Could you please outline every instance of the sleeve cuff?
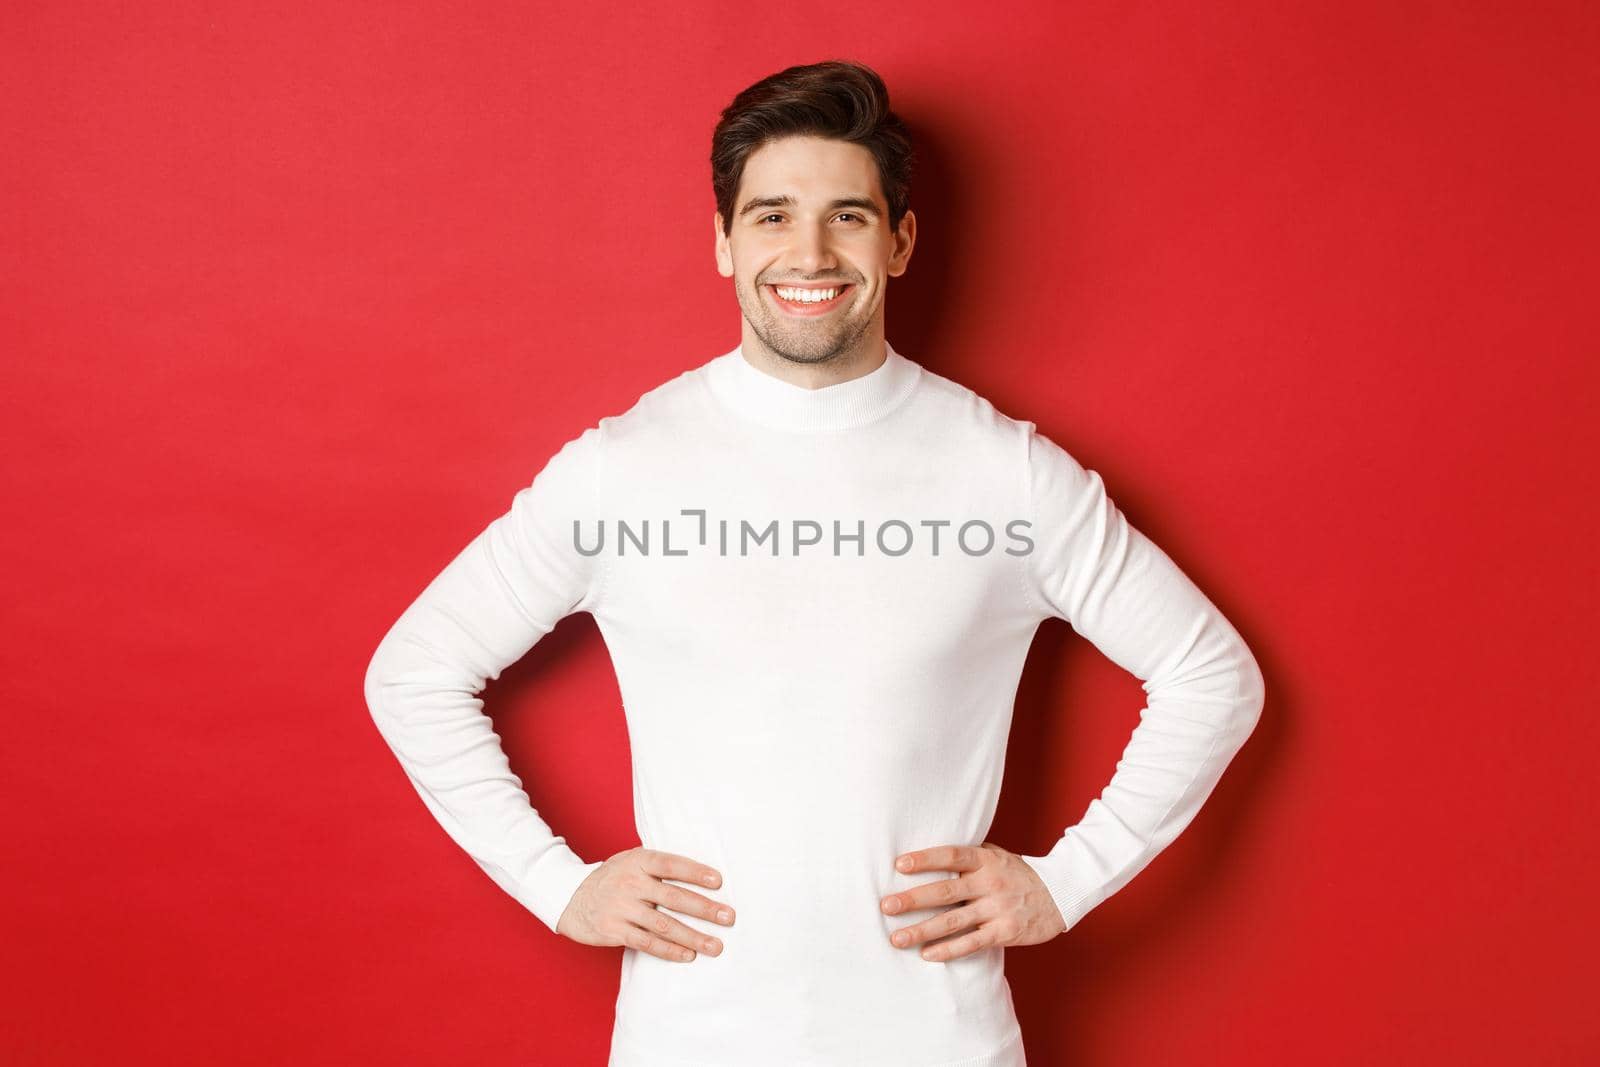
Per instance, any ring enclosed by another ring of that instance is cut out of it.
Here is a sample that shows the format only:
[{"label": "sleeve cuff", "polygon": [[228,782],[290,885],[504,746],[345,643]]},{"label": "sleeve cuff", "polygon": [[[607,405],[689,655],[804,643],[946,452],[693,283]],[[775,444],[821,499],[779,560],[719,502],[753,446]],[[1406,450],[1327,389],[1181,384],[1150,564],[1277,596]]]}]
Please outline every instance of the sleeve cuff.
[{"label": "sleeve cuff", "polygon": [[1103,899],[1098,886],[1083,883],[1074,878],[1068,863],[1069,857],[1053,850],[1050,854],[1039,856],[1020,855],[1018,856],[1038,874],[1065,921],[1065,930],[1070,930]]},{"label": "sleeve cuff", "polygon": [[514,896],[553,932],[557,932],[557,923],[580,885],[592,871],[601,866],[603,861],[584,862],[566,843],[562,842],[550,848],[534,867],[525,881],[520,884]]}]

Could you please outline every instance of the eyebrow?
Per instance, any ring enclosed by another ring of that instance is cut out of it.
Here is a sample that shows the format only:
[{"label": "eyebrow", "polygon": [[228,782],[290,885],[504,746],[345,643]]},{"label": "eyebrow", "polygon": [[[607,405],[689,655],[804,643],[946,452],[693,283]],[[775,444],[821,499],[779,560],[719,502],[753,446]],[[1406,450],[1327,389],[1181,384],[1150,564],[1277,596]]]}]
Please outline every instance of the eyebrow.
[{"label": "eyebrow", "polygon": [[[784,195],[755,198],[744,203],[737,216],[742,219],[756,209],[775,207],[794,207],[797,202],[793,196]],[[829,212],[843,208],[853,208],[869,214],[876,219],[882,216],[877,205],[871,199],[863,197],[847,197],[833,200],[828,205]]]}]

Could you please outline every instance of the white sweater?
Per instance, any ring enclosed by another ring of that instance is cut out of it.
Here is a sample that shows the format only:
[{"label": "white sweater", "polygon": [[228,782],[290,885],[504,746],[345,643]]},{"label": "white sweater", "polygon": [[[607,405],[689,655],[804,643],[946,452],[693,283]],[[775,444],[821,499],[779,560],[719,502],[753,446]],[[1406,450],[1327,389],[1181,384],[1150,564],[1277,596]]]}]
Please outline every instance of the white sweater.
[{"label": "white sweater", "polygon": [[1124,519],[1095,474],[1034,428],[886,346],[886,361],[864,377],[810,391],[755,368],[737,348],[674,377],[570,440],[403,613],[376,650],[364,682],[371,715],[432,815],[492,879],[553,930],[576,887],[593,870],[532,809],[477,695],[567,614],[593,615],[614,663],[631,745],[637,833],[642,845],[689,856],[722,872],[722,887],[696,890],[737,909],[731,928],[672,911],[673,918],[723,940],[723,953],[676,963],[624,948],[610,1067],[726,1067],[866,1064],[875,1067],[1015,1067],[1026,1062],[999,946],[943,963],[889,943],[890,932],[934,916],[931,909],[885,916],[881,897],[952,873],[899,874],[899,854],[943,844],[984,842],[995,812],[1018,679],[1038,623],[1055,614],[1143,683],[1148,702],[1110,784],[1044,856],[1027,856],[1070,927],[1144,868],[1192,819],[1259,718],[1264,680],[1238,632],[1166,555]]}]

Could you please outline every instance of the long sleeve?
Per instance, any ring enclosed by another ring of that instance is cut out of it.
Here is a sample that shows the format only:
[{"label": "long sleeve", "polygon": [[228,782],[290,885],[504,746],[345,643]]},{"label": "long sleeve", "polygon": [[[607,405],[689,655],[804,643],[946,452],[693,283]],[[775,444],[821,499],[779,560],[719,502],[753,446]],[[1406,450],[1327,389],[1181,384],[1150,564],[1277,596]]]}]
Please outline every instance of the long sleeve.
[{"label": "long sleeve", "polygon": [[1163,551],[1132,526],[1108,497],[1101,478],[1028,424],[1028,479],[1036,547],[1025,559],[1028,592],[1043,612],[1062,618],[1111,660],[1140,679],[1148,699],[1110,783],[1044,856],[1021,856],[1040,875],[1070,929],[1092,909],[1130,881],[1190,823],[1259,719],[1264,700],[1264,681],[1257,662],[1233,626]]},{"label": "long sleeve", "polygon": [[577,551],[573,521],[582,520],[585,545],[593,536],[602,459],[602,428],[593,426],[561,447],[529,484],[516,493],[508,511],[489,524],[432,581],[384,635],[365,674],[364,691],[370,714],[427,808],[446,831],[494,881],[553,930],[579,884],[601,863],[586,863],[538,815],[510,764],[478,694],[567,615],[592,607],[603,578],[602,558]]}]

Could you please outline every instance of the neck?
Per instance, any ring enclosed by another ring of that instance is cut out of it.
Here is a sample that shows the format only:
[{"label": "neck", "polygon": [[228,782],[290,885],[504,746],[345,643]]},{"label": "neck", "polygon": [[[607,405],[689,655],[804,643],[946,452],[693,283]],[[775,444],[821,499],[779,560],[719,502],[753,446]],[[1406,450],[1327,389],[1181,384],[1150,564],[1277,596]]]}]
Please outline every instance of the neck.
[{"label": "neck", "polygon": [[709,362],[709,384],[722,401],[740,417],[784,430],[803,432],[842,430],[871,423],[893,411],[915,388],[921,374],[921,366],[898,353],[886,341],[874,365],[841,380],[814,386],[798,384],[765,368],[773,358],[780,364],[794,366],[791,362],[761,351],[750,352],[742,345]]},{"label": "neck", "polygon": [[855,344],[822,360],[813,362],[791,359],[777,353],[757,337],[746,322],[742,335],[740,350],[747,361],[758,370],[791,385],[806,389],[818,389],[863,377],[883,365],[888,355],[888,348],[881,330],[871,331],[857,340]]}]

